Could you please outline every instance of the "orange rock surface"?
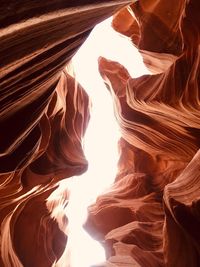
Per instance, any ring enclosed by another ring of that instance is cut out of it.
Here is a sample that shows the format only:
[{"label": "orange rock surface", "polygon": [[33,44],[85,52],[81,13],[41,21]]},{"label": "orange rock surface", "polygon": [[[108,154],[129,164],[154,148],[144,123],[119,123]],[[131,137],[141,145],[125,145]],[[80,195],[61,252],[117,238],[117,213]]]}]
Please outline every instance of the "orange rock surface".
[{"label": "orange rock surface", "polygon": [[10,1],[1,1],[0,10],[0,184],[0,228],[1,232],[0,251],[0,266],[11,267],[44,267],[53,266],[62,255],[67,243],[67,220],[64,210],[68,200],[68,191],[61,192],[60,200],[53,199],[51,194],[58,188],[60,180],[81,174],[88,169],[81,142],[89,120],[89,98],[83,89],[65,69],[68,63],[77,50],[85,40],[94,26],[99,22],[111,15],[131,1],[92,1],[88,0],[76,1],[53,0],[47,1]]},{"label": "orange rock surface", "polygon": [[[107,258],[106,267],[200,267],[200,237],[199,233],[200,219],[200,116],[199,95],[200,67],[200,4],[199,0],[140,0],[136,2],[123,0],[101,1],[82,0],[76,1],[51,0],[43,1],[2,1],[0,8],[0,206],[0,227],[1,231],[0,248],[0,267],[47,267],[54,266],[62,256],[67,243],[67,218],[63,209],[67,205],[69,192],[60,188],[60,180],[81,174],[87,170],[88,163],[84,155],[82,140],[89,121],[89,97],[66,68],[71,59],[96,24],[116,12],[113,21],[114,29],[130,38],[141,54],[146,65],[153,74],[132,78],[126,69],[118,63],[104,58],[99,58],[99,70],[113,98],[114,110],[122,135],[119,144],[120,157],[115,181],[111,188],[97,199],[96,203],[89,207],[89,215],[85,228],[105,246]],[[123,8],[131,2],[130,7]],[[58,199],[55,193],[61,194]]]},{"label": "orange rock surface", "polygon": [[122,267],[126,266],[149,267],[196,267],[200,266],[200,242],[198,228],[200,224],[200,179],[199,167],[200,121],[199,110],[200,48],[199,44],[200,36],[200,4],[198,0],[182,1],[166,1],[140,0],[115,15],[113,21],[113,27],[122,34],[128,36],[139,50],[147,67],[152,71],[152,75],[145,75],[138,78],[132,78],[124,67],[118,63],[103,58],[99,58],[99,70],[113,98],[115,114],[122,133],[122,137],[119,143],[120,153],[117,176],[114,184],[106,193],[98,197],[97,201],[89,209],[89,218],[85,226],[104,246],[107,252],[107,267]]}]

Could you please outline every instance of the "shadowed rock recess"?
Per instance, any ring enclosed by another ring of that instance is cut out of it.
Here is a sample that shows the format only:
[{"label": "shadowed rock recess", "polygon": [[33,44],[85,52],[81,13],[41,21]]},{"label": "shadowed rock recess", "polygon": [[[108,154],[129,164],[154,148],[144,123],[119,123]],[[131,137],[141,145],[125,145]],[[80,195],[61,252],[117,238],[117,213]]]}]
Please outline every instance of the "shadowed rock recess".
[{"label": "shadowed rock recess", "polygon": [[38,267],[61,266],[59,262],[67,244],[67,218],[64,211],[69,195],[66,189],[60,191],[60,198],[55,197],[56,190],[60,190],[60,181],[86,171],[88,163],[84,155],[82,140],[89,120],[89,97],[66,69],[67,64],[96,24],[115,13],[113,20],[113,29],[129,37],[141,54],[146,65],[153,74],[133,79],[126,69],[118,63],[103,58],[99,58],[99,70],[111,94],[113,101],[115,114],[122,136],[119,142],[120,157],[115,181],[111,188],[98,198],[96,202],[88,208],[89,214],[85,227],[106,249],[107,260],[101,267],[200,267],[200,121],[199,90],[200,76],[199,72],[200,58],[200,0],[166,0],[112,1],[71,0],[23,1],[3,1],[0,4],[0,231],[0,267]]}]

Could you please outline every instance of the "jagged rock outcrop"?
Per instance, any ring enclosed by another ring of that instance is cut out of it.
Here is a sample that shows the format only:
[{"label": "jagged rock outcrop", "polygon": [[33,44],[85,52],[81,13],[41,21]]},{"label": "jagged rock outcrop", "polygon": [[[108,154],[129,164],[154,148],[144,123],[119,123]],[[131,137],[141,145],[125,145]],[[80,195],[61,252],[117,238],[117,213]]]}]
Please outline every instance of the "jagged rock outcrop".
[{"label": "jagged rock outcrop", "polygon": [[97,201],[89,209],[89,218],[85,226],[105,247],[107,252],[107,262],[104,266],[115,267],[133,266],[142,267],[159,267],[163,266],[172,267],[200,267],[200,243],[198,231],[200,223],[200,208],[199,203],[200,189],[199,156],[200,134],[199,98],[200,60],[200,48],[199,44],[200,36],[200,4],[198,0],[184,0],[176,1],[175,7],[173,1],[150,1],[141,0],[121,11],[114,17],[113,26],[119,32],[131,38],[132,42],[140,51],[145,63],[154,74],[132,79],[125,68],[118,63],[103,58],[99,58],[99,70],[113,98],[115,115],[121,129],[122,137],[119,143],[121,154],[119,162],[119,171],[114,184],[106,193],[98,197]]},{"label": "jagged rock outcrop", "polygon": [[89,99],[83,89],[65,69],[67,64],[96,24],[130,2],[125,0],[117,1],[65,1],[61,0],[41,1],[19,1],[1,1],[0,10],[0,176],[1,180],[0,193],[0,228],[1,232],[0,249],[1,253],[0,266],[5,267],[46,267],[54,265],[62,255],[67,242],[67,235],[66,231],[67,221],[63,208],[67,203],[68,192],[62,192],[59,202],[50,195],[59,187],[59,180],[83,173],[87,169],[87,165],[82,146],[82,140],[89,118]]}]

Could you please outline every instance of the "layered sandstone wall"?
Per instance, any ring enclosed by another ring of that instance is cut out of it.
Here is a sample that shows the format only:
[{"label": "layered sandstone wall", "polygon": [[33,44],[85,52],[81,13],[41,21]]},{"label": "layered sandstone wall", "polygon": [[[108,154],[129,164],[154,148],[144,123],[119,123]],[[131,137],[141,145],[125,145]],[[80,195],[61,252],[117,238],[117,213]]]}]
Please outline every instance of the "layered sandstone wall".
[{"label": "layered sandstone wall", "polygon": [[[122,34],[128,36],[141,53],[145,63],[153,74],[133,79],[125,68],[118,63],[103,58],[99,59],[99,70],[113,98],[116,118],[121,129],[122,137],[119,142],[120,156],[116,180],[109,191],[99,197],[89,209],[89,217],[85,228],[106,247],[107,261],[104,265],[110,267],[162,267],[200,267],[200,242],[199,231],[200,217],[199,206],[200,186],[199,167],[200,123],[199,109],[200,15],[200,4],[198,0],[179,0],[175,1],[153,0],[140,0],[115,15],[112,26]],[[89,99],[84,90],[65,69],[71,58],[87,37],[94,25],[114,13],[131,1],[73,1],[53,0],[47,1],[2,1],[0,7],[0,158],[0,219],[1,231],[0,248],[1,252],[0,266],[4,267],[44,267],[53,266],[63,254],[67,241],[67,218],[63,211],[67,204],[68,194],[67,189],[62,192],[59,200],[51,197],[62,179],[81,174],[88,168],[82,145],[82,141],[89,119]]]},{"label": "layered sandstone wall", "polygon": [[[67,203],[68,195],[67,189],[61,194],[60,200],[56,200],[49,196],[59,187],[59,180],[82,174],[87,168],[88,164],[83,152],[82,141],[89,119],[89,99],[82,87],[65,70],[66,66],[77,50],[85,40],[92,29],[96,24],[114,13],[131,1],[91,1],[87,0],[75,1],[52,0],[48,1],[14,1],[1,1],[0,6],[0,185],[0,229],[1,233],[0,246],[0,266],[11,267],[48,267],[56,263],[61,256],[67,244],[67,219],[63,209]],[[60,212],[56,212],[59,207]]]},{"label": "layered sandstone wall", "polygon": [[136,78],[132,78],[126,69],[118,63],[103,58],[99,58],[99,70],[113,98],[116,118],[121,129],[122,137],[119,143],[120,152],[119,169],[115,182],[108,192],[98,197],[97,201],[89,209],[89,217],[86,227],[106,248],[108,261],[104,266],[115,267],[133,266],[142,267],[159,267],[163,266],[174,267],[200,267],[200,242],[198,230],[200,223],[200,181],[199,156],[200,134],[199,98],[200,64],[200,4],[198,0],[163,1],[140,0],[115,15],[113,22],[113,26],[116,30],[130,38],[142,55],[144,62],[153,74]]}]

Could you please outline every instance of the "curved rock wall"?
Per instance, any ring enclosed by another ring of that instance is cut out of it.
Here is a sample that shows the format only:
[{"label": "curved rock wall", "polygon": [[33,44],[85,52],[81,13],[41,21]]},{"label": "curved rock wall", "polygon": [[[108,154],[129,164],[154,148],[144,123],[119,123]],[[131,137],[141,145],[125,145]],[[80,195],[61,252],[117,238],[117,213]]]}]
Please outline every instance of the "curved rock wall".
[{"label": "curved rock wall", "polygon": [[[66,65],[77,50],[87,37],[93,26],[131,1],[91,1],[87,0],[75,1],[52,0],[48,1],[10,1],[1,1],[0,10],[0,160],[0,228],[1,232],[0,251],[0,266],[11,267],[44,267],[53,266],[61,256],[67,243],[67,234],[66,229],[67,219],[63,209],[67,203],[68,195],[67,189],[60,197],[60,201],[54,199],[50,196],[59,186],[59,180],[81,174],[87,169],[87,165],[82,146],[82,140],[89,118],[89,99],[81,86],[65,71]],[[59,208],[61,212],[55,212]]]},{"label": "curved rock wall", "polygon": [[[199,147],[200,143],[199,118],[199,73],[200,51],[199,41],[200,21],[200,4],[198,0],[179,0],[175,1],[153,0],[140,0],[115,15],[112,25],[116,30],[129,37],[142,54],[145,64],[154,74],[133,79],[125,68],[118,63],[103,58],[99,59],[99,70],[112,96],[117,120],[121,129],[122,137],[119,142],[120,156],[116,180],[110,190],[98,198],[96,203],[89,208],[89,217],[86,227],[106,248],[107,262],[104,266],[115,267],[133,266],[144,267],[200,267],[199,206],[200,187],[199,182]],[[89,99],[83,89],[65,69],[66,65],[88,35],[94,25],[115,12],[131,1],[65,1],[61,0],[41,1],[20,1],[2,1],[0,8],[0,180],[0,213],[1,235],[0,248],[1,252],[0,266],[4,267],[44,267],[53,266],[62,255],[67,243],[67,218],[63,211],[67,204],[68,192],[64,189],[59,200],[51,196],[59,186],[59,180],[83,173],[87,168],[87,161],[84,156],[82,141],[89,118]]]},{"label": "curved rock wall", "polygon": [[89,209],[89,218],[85,226],[105,247],[107,252],[107,262],[104,266],[115,267],[133,266],[142,267],[159,267],[163,266],[174,267],[200,267],[200,241],[199,237],[200,213],[199,199],[200,193],[199,153],[200,137],[199,95],[200,63],[200,19],[199,15],[200,5],[199,0],[179,0],[174,6],[174,1],[154,1],[140,0],[115,15],[112,26],[119,32],[128,36],[139,50],[147,67],[152,71],[154,75],[146,75],[133,79],[125,68],[118,63],[103,58],[99,58],[99,70],[113,98],[115,115],[121,129],[122,137],[119,143],[120,154],[119,169],[115,182],[108,192],[98,197],[97,201]]}]

